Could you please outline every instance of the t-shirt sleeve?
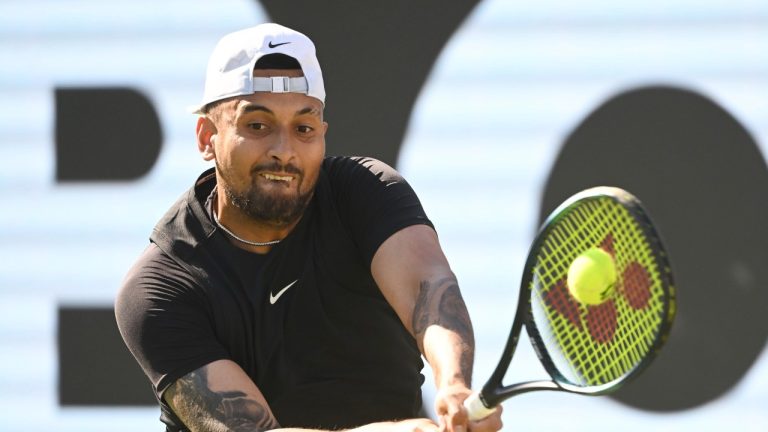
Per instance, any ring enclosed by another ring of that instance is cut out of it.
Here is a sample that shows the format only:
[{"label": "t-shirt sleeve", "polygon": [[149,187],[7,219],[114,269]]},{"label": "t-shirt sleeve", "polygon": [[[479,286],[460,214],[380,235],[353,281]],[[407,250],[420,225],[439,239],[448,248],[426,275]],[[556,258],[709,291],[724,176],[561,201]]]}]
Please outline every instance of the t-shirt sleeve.
[{"label": "t-shirt sleeve", "polygon": [[371,158],[358,157],[352,158],[336,157],[327,159],[325,164],[336,205],[343,223],[348,227],[353,238],[369,264],[381,244],[392,235],[403,228],[413,225],[423,224],[435,228],[428,218],[415,192],[403,177],[393,168],[381,161]]},{"label": "t-shirt sleeve", "polygon": [[119,330],[126,344],[150,380],[159,400],[166,389],[179,378],[213,361],[229,357],[227,351],[216,339],[203,292],[184,269],[160,250],[156,245],[151,243],[127,275],[116,299],[115,310]]}]

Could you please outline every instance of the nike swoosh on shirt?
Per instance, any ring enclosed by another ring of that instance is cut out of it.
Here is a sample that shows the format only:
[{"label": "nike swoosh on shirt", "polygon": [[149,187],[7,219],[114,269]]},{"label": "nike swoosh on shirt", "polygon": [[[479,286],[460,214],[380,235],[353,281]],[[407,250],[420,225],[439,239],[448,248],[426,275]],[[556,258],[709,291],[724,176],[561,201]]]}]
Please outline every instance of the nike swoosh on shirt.
[{"label": "nike swoosh on shirt", "polygon": [[298,279],[289,284],[283,288],[275,295],[273,295],[271,291],[270,294],[270,299],[269,297],[270,304],[275,304],[280,297],[290,288],[297,282],[298,282]]},{"label": "nike swoosh on shirt", "polygon": [[289,44],[292,42],[274,43],[270,41],[268,44],[269,48],[275,48],[282,45]]}]

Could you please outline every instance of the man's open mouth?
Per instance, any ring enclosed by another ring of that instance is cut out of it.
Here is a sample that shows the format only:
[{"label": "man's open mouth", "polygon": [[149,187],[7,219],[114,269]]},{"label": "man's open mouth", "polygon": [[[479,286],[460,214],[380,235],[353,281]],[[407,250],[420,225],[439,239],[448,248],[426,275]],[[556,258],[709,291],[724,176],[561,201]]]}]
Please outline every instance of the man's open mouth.
[{"label": "man's open mouth", "polygon": [[294,176],[288,175],[279,175],[267,173],[262,173],[261,175],[268,180],[275,181],[280,181],[289,182],[293,180]]}]

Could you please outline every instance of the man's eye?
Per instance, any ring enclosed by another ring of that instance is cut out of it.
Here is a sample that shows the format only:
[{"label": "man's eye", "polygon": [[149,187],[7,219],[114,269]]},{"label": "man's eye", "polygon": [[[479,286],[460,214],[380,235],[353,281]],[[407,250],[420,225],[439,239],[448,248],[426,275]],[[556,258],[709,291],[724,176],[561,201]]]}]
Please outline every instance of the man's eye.
[{"label": "man's eye", "polygon": [[297,131],[300,133],[304,134],[309,133],[313,131],[313,128],[309,126],[305,125],[301,125],[297,127]]},{"label": "man's eye", "polygon": [[262,123],[249,123],[248,125],[251,129],[259,131],[266,129],[266,125]]}]

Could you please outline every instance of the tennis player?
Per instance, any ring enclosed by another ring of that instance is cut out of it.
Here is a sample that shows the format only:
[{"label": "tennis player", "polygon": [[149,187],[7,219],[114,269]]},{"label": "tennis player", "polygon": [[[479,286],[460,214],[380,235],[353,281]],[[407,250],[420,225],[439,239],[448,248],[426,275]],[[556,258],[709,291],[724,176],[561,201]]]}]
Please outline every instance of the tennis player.
[{"label": "tennis player", "polygon": [[[493,431],[501,429],[500,411],[479,422],[469,422],[461,403],[469,394],[475,342],[471,323],[455,277],[440,247],[436,233],[413,190],[393,168],[368,157],[325,157],[324,84],[313,43],[303,34],[276,24],[264,24],[224,36],[211,55],[196,131],[198,150],[214,167],[202,173],[152,230],[149,245],[130,270],[116,300],[116,316],[122,336],[153,385],[167,431],[347,430],[364,431]],[[423,355],[435,371],[437,421],[420,417]],[[377,100],[361,108],[375,115]]]}]

